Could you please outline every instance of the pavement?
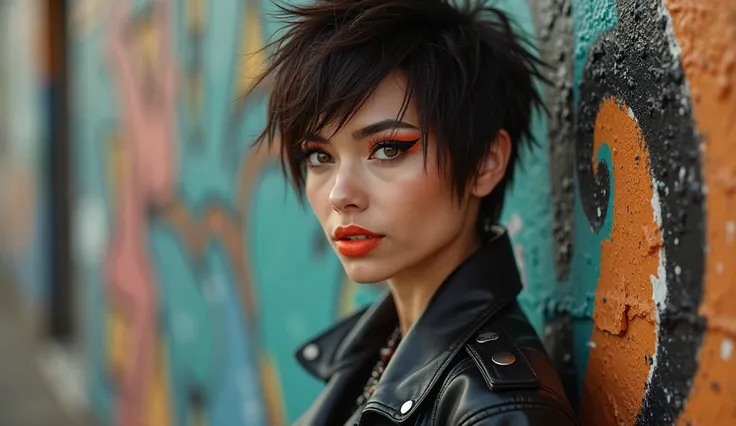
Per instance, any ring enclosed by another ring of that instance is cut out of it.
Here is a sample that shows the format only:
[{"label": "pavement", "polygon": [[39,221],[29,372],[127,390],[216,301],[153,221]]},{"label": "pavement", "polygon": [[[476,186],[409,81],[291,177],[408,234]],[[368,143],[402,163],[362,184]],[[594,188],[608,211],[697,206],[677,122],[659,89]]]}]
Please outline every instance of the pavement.
[{"label": "pavement", "polygon": [[[30,335],[28,326],[24,326],[22,316],[19,310],[7,296],[7,292],[2,292],[4,297],[0,297],[0,426],[88,426],[88,424],[75,416],[62,406],[52,387],[44,366],[49,350]],[[64,389],[64,383],[57,383],[57,389]],[[0,286],[6,284],[0,282]]]}]

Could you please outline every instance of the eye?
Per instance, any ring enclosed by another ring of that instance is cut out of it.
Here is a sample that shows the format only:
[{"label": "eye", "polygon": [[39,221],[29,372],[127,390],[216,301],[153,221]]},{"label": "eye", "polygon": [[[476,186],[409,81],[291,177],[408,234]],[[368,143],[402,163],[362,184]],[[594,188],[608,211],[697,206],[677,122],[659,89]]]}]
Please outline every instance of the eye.
[{"label": "eye", "polygon": [[314,151],[309,153],[307,157],[307,164],[310,166],[318,166],[330,163],[332,162],[332,157],[325,152],[321,151]]},{"label": "eye", "polygon": [[417,139],[410,141],[399,141],[393,140],[380,142],[373,147],[370,158],[382,161],[390,161],[398,159],[408,151],[417,143],[419,139]]},{"label": "eye", "polygon": [[373,158],[381,160],[385,160],[392,159],[400,155],[402,151],[398,147],[394,146],[382,146],[374,151]]}]

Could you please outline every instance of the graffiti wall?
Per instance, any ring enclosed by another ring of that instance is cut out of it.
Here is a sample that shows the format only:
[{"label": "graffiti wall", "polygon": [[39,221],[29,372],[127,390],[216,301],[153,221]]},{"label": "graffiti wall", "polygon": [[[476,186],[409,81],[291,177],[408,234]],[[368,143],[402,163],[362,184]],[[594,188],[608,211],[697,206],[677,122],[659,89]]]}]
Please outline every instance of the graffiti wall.
[{"label": "graffiti wall", "polygon": [[260,4],[237,0],[132,2],[79,2],[74,13],[74,84],[77,109],[74,113],[76,164],[77,277],[83,282],[86,299],[88,358],[91,362],[90,393],[97,416],[115,425],[283,425],[305,409],[319,388],[291,359],[298,341],[354,309],[364,296],[370,301],[371,289],[359,290],[345,279],[338,261],[322,241],[321,232],[311,213],[300,208],[274,160],[266,151],[256,155],[246,147],[263,122],[262,96],[243,100],[241,95],[264,62],[261,56],[253,55],[275,29],[264,19]]},{"label": "graffiti wall", "polygon": [[[279,29],[268,18],[273,2],[252,0],[123,0],[114,2],[81,0],[73,2],[73,124],[75,160],[76,277],[83,287],[90,394],[97,417],[113,425],[286,425],[306,408],[321,386],[298,368],[291,355],[298,343],[374,297],[375,289],[348,282],[311,213],[300,207],[271,153],[249,151],[248,144],[264,123],[264,93],[242,98],[266,59],[256,51]],[[732,357],[736,328],[736,270],[733,265],[736,235],[736,163],[728,148],[736,136],[736,3],[732,0],[508,0],[501,3],[552,66],[548,74],[554,84],[543,88],[551,113],[534,122],[541,148],[527,153],[503,218],[514,240],[525,283],[523,305],[546,342],[586,425],[736,424],[736,360]]]},{"label": "graffiti wall", "polygon": [[[734,258],[736,164],[727,154],[734,136],[736,57],[736,2],[729,2],[653,1],[537,1],[530,11],[540,53],[553,67],[549,75],[555,84],[545,89],[551,114],[541,130],[547,148],[533,160],[536,179],[527,179],[521,186],[551,182],[539,195],[518,191],[508,214],[518,230],[517,240],[528,278],[528,307],[541,314],[543,334],[561,371],[577,373],[581,419],[586,424],[736,424],[733,401],[726,396],[736,377],[736,364],[731,360],[734,334],[732,301],[736,275],[728,260]],[[540,213],[522,209],[541,198],[548,209]]]},{"label": "graffiti wall", "polygon": [[552,301],[541,299],[551,342],[558,344],[560,361],[574,363],[579,374],[581,417],[588,424],[736,424],[733,401],[725,396],[736,378],[736,365],[731,357],[734,334],[729,294],[733,296],[736,273],[728,264],[734,255],[734,189],[736,165],[727,153],[735,132],[732,124],[736,106],[733,90],[736,54],[736,2],[644,1],[535,2],[535,27],[543,57],[553,64],[555,85],[547,91],[553,113],[547,124],[551,207],[549,241],[535,240],[529,247],[550,246],[557,281]]}]

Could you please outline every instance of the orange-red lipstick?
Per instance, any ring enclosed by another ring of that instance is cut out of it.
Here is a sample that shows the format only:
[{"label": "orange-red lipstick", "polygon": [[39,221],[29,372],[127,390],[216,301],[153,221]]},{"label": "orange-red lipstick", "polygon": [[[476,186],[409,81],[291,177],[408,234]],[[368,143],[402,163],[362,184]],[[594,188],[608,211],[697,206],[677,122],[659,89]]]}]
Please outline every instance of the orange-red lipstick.
[{"label": "orange-red lipstick", "polygon": [[384,236],[379,234],[374,233],[356,225],[349,225],[344,227],[337,227],[334,232],[333,236],[338,252],[343,255],[349,257],[357,257],[365,255],[374,249],[381,243]]}]

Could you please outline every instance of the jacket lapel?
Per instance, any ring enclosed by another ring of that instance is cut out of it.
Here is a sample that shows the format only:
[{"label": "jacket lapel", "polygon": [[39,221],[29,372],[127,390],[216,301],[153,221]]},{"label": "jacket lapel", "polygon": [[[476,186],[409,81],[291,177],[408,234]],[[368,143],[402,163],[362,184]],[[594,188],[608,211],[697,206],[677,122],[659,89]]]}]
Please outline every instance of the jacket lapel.
[{"label": "jacket lapel", "polygon": [[375,303],[368,308],[349,317],[301,347],[296,354],[296,358],[308,372],[327,383],[323,391],[310,407],[293,425],[298,426],[330,425],[336,412],[342,412],[351,401],[346,401],[346,395],[353,396],[356,386],[356,377],[371,366],[367,365],[375,359],[381,346],[398,323],[394,302],[387,290]]},{"label": "jacket lapel", "polygon": [[292,426],[304,426],[329,425],[334,424],[334,413],[346,408],[342,406],[346,391],[354,385],[355,375],[360,369],[358,365],[336,372],[331,376],[324,389],[306,412],[301,415]]},{"label": "jacket lapel", "polygon": [[521,284],[510,240],[506,233],[502,231],[462,264],[449,276],[431,299],[424,311],[403,339],[387,367],[379,384],[369,401],[364,411],[379,413],[395,422],[401,422],[413,415],[461,348],[490,317],[515,301],[521,289]]},{"label": "jacket lapel", "polygon": [[[521,289],[521,284],[510,240],[505,231],[501,231],[461,265],[448,277],[432,298],[422,314],[401,341],[364,411],[380,414],[393,422],[402,422],[412,415],[429,393],[458,352],[484,322],[503,308],[514,302]],[[326,388],[305,414],[297,421],[296,425],[327,425],[332,413],[343,408],[339,405],[355,379],[357,373],[364,370],[399,322],[392,296],[387,290],[371,307],[348,318],[300,348],[296,357],[308,372],[327,382]]]},{"label": "jacket lapel", "polygon": [[364,360],[374,356],[398,323],[398,318],[393,300],[389,291],[385,291],[371,306],[356,313],[338,323],[326,331],[302,345],[295,353],[295,357],[305,370],[315,377],[323,381],[328,381],[337,370],[349,364],[360,363]]}]

